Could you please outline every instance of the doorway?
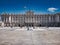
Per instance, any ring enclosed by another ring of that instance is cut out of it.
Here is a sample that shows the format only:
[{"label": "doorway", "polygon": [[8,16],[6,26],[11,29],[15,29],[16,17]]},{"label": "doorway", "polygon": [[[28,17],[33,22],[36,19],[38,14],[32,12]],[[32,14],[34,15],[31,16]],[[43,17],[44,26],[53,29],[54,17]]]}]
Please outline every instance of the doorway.
[{"label": "doorway", "polygon": [[35,25],[32,23],[26,23],[25,26],[29,27],[33,27]]}]

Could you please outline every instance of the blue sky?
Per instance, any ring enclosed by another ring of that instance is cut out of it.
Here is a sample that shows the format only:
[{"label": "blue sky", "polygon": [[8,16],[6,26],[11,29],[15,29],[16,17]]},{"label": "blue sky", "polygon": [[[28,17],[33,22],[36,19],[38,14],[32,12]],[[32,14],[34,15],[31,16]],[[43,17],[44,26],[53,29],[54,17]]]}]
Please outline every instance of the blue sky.
[{"label": "blue sky", "polygon": [[36,13],[55,13],[60,12],[60,0],[0,0],[0,13],[6,12],[7,13],[25,13],[25,11],[30,10],[32,10]]}]

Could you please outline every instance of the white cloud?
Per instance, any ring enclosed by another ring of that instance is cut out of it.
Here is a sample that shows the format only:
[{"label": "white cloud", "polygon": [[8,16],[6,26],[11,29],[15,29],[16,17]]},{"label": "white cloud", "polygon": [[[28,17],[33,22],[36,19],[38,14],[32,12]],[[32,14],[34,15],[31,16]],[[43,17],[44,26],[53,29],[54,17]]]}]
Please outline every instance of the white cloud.
[{"label": "white cloud", "polygon": [[54,12],[59,9],[56,8],[48,8],[48,11],[50,12]]},{"label": "white cloud", "polygon": [[25,5],[24,8],[27,8]]}]

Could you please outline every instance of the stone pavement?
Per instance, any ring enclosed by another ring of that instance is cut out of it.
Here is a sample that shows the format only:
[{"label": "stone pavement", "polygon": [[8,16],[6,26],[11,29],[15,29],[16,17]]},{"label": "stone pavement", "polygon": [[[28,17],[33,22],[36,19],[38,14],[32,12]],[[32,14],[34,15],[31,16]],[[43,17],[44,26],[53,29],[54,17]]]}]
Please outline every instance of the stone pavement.
[{"label": "stone pavement", "polygon": [[22,30],[18,31],[16,30],[17,31],[12,30],[14,31],[8,30],[0,30],[0,45],[60,45],[60,30],[47,30],[45,29],[44,31],[36,30],[38,31],[34,31],[30,30],[32,31],[28,30],[30,31],[26,30]]}]

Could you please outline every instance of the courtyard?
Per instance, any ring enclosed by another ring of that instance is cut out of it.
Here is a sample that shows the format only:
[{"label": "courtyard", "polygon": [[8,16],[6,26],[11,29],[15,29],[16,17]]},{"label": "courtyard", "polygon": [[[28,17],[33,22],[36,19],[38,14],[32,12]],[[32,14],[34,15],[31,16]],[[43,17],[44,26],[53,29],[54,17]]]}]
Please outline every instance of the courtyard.
[{"label": "courtyard", "polygon": [[29,29],[28,31],[26,27],[19,28],[21,27],[12,27],[14,28],[8,27],[2,27],[4,28],[0,27],[0,45],[60,45],[60,27],[36,27],[34,30],[32,27],[30,28]]}]

